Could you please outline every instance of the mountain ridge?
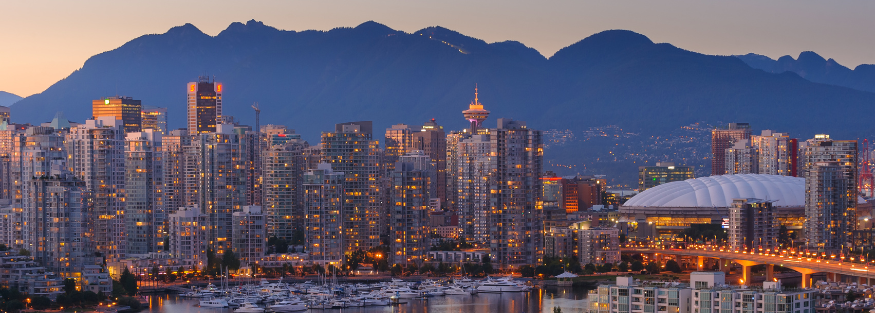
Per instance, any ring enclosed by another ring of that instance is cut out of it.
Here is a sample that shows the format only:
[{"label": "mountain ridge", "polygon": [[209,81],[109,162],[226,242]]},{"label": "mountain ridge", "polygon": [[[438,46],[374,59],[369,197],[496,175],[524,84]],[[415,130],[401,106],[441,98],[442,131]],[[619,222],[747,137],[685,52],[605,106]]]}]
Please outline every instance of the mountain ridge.
[{"label": "mountain ridge", "polygon": [[853,69],[844,66],[831,58],[827,59],[812,51],[802,51],[796,59],[789,55],[782,56],[776,60],[763,55],[752,53],[735,56],[753,68],[759,69],[771,73],[792,72],[810,81],[820,83],[845,87],[868,92],[875,92],[875,64],[861,64]]},{"label": "mountain ridge", "polygon": [[3,91],[0,91],[0,106],[7,106],[7,107],[11,106],[18,101],[19,101],[23,98],[15,94]]}]

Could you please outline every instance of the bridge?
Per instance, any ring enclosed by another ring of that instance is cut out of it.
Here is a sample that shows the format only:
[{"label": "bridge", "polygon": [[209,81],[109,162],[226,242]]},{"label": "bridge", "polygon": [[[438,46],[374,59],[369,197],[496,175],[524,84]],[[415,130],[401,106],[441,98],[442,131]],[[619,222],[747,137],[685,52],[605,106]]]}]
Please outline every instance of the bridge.
[{"label": "bridge", "polygon": [[794,270],[802,274],[802,288],[810,287],[811,274],[820,273],[836,274],[857,277],[861,283],[869,284],[870,280],[875,278],[875,264],[870,272],[869,263],[861,263],[845,262],[838,260],[826,260],[804,256],[795,256],[788,253],[732,251],[714,247],[702,247],[681,249],[675,248],[649,247],[628,247],[620,249],[622,253],[630,253],[653,254],[658,260],[660,255],[690,256],[698,258],[698,267],[702,269],[705,258],[719,259],[720,270],[724,270],[728,262],[735,262],[742,266],[743,272],[743,284],[749,284],[751,277],[751,266],[767,264],[767,280],[774,279],[773,266],[776,265]]}]

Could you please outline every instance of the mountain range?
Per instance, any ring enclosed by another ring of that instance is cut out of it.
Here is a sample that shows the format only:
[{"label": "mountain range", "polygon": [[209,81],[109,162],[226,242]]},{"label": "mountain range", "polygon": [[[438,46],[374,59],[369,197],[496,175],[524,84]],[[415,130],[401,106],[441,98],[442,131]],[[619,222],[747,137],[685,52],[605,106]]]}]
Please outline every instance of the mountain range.
[{"label": "mountain range", "polygon": [[18,101],[22,99],[23,98],[19,96],[8,92],[2,91],[0,91],[0,106],[10,106]]},{"label": "mountain range", "polygon": [[[331,131],[335,123],[358,120],[373,120],[377,130],[399,123],[420,124],[432,118],[449,130],[461,130],[468,124],[460,114],[474,98],[474,87],[479,85],[479,99],[491,113],[484,126],[493,127],[499,117],[526,121],[529,128],[567,130],[576,133],[611,124],[646,137],[667,134],[691,123],[749,122],[755,129],[772,129],[809,139],[816,133],[830,133],[835,138],[859,139],[875,131],[875,125],[868,120],[875,112],[875,94],[866,89],[813,80],[812,76],[783,71],[761,70],[749,56],[714,56],[688,51],[666,43],[654,43],[644,35],[622,29],[600,32],[562,49],[549,58],[517,41],[488,43],[442,27],[430,27],[409,34],[375,22],[367,22],[352,28],[338,28],[328,31],[283,31],[253,20],[246,23],[234,23],[216,36],[208,36],[191,24],[175,27],[162,34],[143,35],[117,48],[88,58],[83,67],[39,94],[31,95],[12,106],[12,121],[37,123],[50,120],[56,111],[63,111],[70,120],[81,121],[91,117],[90,100],[116,95],[132,96],[147,105],[168,107],[170,127],[184,127],[187,83],[207,74],[224,84],[223,111],[244,123],[254,125],[253,102],[260,103],[262,124],[282,124],[296,130],[313,143],[322,131]],[[571,143],[551,156],[561,162],[578,162],[590,155],[610,151],[611,145],[587,145]]]},{"label": "mountain range", "polygon": [[750,66],[771,73],[793,72],[801,77],[813,82],[846,87],[869,92],[875,92],[875,64],[862,64],[853,69],[843,66],[833,59],[825,59],[815,52],[805,51],[796,58],[786,55],[775,60],[765,56],[752,53],[736,56]]}]

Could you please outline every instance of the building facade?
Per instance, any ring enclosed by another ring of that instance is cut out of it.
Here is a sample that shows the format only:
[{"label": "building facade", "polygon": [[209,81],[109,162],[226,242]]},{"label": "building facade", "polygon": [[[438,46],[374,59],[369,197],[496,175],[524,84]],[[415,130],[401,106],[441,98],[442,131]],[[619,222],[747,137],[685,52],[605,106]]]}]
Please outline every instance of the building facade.
[{"label": "building facade", "polygon": [[124,132],[138,132],[142,130],[142,106],[140,100],[135,100],[130,97],[125,97],[118,96],[114,97],[109,97],[92,101],[92,111],[93,109],[92,119],[96,120],[100,117],[111,117],[117,120],[121,120],[124,128]]},{"label": "building facade", "polygon": [[642,192],[653,187],[663,184],[676,181],[681,181],[694,178],[694,172],[692,167],[686,166],[677,166],[673,163],[669,162],[657,162],[655,166],[643,166],[639,167],[639,187],[638,191]]},{"label": "building facade", "polygon": [[232,251],[239,259],[243,265],[252,266],[265,255],[267,242],[266,229],[266,219],[261,207],[257,206],[244,206],[241,212],[237,212],[233,213],[232,240],[233,240]]},{"label": "building facade", "polygon": [[198,78],[198,82],[189,82],[187,88],[187,130],[193,135],[216,132],[216,125],[221,123],[223,118],[222,111],[222,106],[223,84],[203,76]]},{"label": "building facade", "polygon": [[162,140],[160,132],[150,129],[140,132],[128,133],[125,142],[125,219],[127,239],[127,254],[146,254],[152,252],[162,252],[166,231],[164,223],[166,218],[166,209],[163,199],[164,181],[164,174],[162,154]]},{"label": "building facade", "polygon": [[729,235],[730,247],[733,249],[756,248],[767,248],[778,247],[778,230],[780,226],[777,219],[777,209],[771,201],[758,199],[734,199],[731,207],[729,210]]},{"label": "building facade", "polygon": [[201,213],[199,208],[193,207],[183,207],[168,215],[169,241],[170,246],[169,251],[172,256],[182,260],[188,266],[203,269],[208,263],[206,256],[209,245],[208,215]]},{"label": "building facade", "polygon": [[831,140],[828,135],[817,135],[812,139],[807,140],[803,155],[804,172],[806,191],[805,213],[807,219],[804,227],[806,239],[808,246],[828,251],[839,249],[850,244],[856,227],[857,216],[856,212],[857,186],[857,142],[853,140]]},{"label": "building facade", "polygon": [[325,266],[325,264],[340,264],[343,260],[343,256],[346,250],[343,222],[344,215],[345,189],[345,174],[341,172],[334,172],[330,164],[320,163],[317,168],[309,171],[304,177],[305,230],[307,249],[313,262]]},{"label": "building facade", "polygon": [[725,150],[733,147],[736,142],[743,139],[750,139],[751,133],[750,125],[747,123],[731,123],[725,128],[719,128],[712,130],[712,147],[711,151],[712,155],[712,168],[711,175],[724,175],[726,167],[725,160]]},{"label": "building facade", "polygon": [[591,228],[587,229],[581,229],[577,230],[578,238],[578,248],[579,260],[582,265],[589,264],[600,264],[609,263],[614,264],[620,262],[619,230],[615,228]]}]

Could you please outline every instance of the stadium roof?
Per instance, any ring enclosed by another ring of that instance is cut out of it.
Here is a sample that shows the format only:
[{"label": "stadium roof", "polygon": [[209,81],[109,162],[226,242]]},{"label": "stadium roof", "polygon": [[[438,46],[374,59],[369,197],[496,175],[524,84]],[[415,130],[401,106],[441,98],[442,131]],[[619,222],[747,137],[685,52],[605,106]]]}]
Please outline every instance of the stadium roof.
[{"label": "stadium roof", "polygon": [[729,208],[734,199],[757,199],[773,201],[776,207],[805,207],[805,178],[774,175],[747,174],[740,175],[722,175],[698,178],[668,183],[651,188],[633,197],[622,206],[628,209],[633,207],[642,208]]}]

